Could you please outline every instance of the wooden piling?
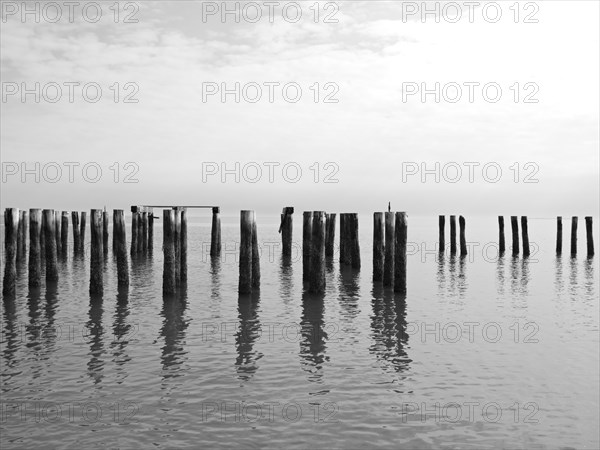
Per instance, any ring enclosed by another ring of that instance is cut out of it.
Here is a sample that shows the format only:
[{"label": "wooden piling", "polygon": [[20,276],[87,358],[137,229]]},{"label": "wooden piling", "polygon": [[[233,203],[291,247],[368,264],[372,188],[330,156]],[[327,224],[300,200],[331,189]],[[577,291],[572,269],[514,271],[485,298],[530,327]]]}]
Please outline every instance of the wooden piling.
[{"label": "wooden piling", "polygon": [[73,230],[73,251],[75,255],[79,254],[80,245],[80,236],[79,213],[76,211],[72,211],[71,214]]},{"label": "wooden piling", "polygon": [[45,248],[46,248],[45,244],[46,238],[45,236],[46,232],[46,225],[45,227],[46,219],[42,209],[41,222],[40,243],[41,261],[42,271],[45,271],[46,261],[46,253]]},{"label": "wooden piling", "polygon": [[23,256],[24,258],[27,254],[27,241],[29,238],[28,228],[29,220],[29,215],[27,211],[22,211],[21,214],[21,220],[23,223],[23,234],[22,247]]},{"label": "wooden piling", "polygon": [[394,282],[395,248],[395,212],[385,212],[385,235],[384,258],[383,286],[393,286]]},{"label": "wooden piling", "polygon": [[132,214],[131,231],[131,247],[130,252],[133,257],[137,254],[138,226],[138,221],[139,215],[137,211],[138,206],[132,206],[131,210]]},{"label": "wooden piling", "polygon": [[[139,207],[137,214],[137,243],[136,252],[138,255],[143,253],[143,242],[144,238],[143,233],[143,219],[142,215],[143,207]],[[175,216],[177,224],[179,221],[179,216],[177,213]],[[176,239],[175,243],[177,244],[178,242]]]},{"label": "wooden piling", "polygon": [[90,217],[91,244],[90,248],[90,276],[89,293],[92,295],[99,295],[103,294],[103,251],[104,247],[103,242],[103,225],[104,221],[103,216],[103,211],[99,209],[92,209]]},{"label": "wooden piling", "polygon": [[69,215],[68,211],[62,211],[61,216],[61,251],[62,257],[66,259],[68,255],[68,242],[69,220]]},{"label": "wooden piling", "polygon": [[394,256],[395,260],[394,267],[394,291],[404,293],[406,292],[407,255],[407,215],[405,212],[397,212],[395,215],[395,229]]},{"label": "wooden piling", "polygon": [[60,211],[56,210],[54,212],[54,225],[55,237],[57,253],[57,257],[61,257],[62,252],[61,235],[61,215]]},{"label": "wooden piling", "polygon": [[312,213],[311,240],[310,273],[308,291],[314,293],[321,293],[325,292],[326,281],[325,280],[325,237],[326,231],[325,212],[321,211],[315,211]]},{"label": "wooden piling", "polygon": [[26,239],[25,232],[25,217],[26,211],[20,211],[17,220],[16,240],[17,238],[16,247],[16,261],[22,261],[25,257],[26,253],[26,249],[24,245],[23,245]]},{"label": "wooden piling", "polygon": [[528,221],[527,216],[521,216],[521,229],[522,235],[523,251],[523,255],[524,257],[528,257],[530,255],[530,251],[528,231]]},{"label": "wooden piling", "polygon": [[577,251],[577,235],[578,221],[578,217],[573,215],[572,219],[571,228],[571,254],[572,256],[576,255]]},{"label": "wooden piling", "polygon": [[[163,251],[164,255],[163,276],[163,294],[168,295],[174,294],[176,291],[175,268],[175,252],[174,233],[175,211],[172,209],[163,209]],[[136,223],[136,227],[134,227],[137,231],[137,221]]]},{"label": "wooden piling", "polygon": [[339,259],[340,265],[348,263],[349,257],[349,252],[347,234],[348,234],[347,229],[347,219],[348,215],[345,213],[340,213],[340,222],[339,245],[339,251],[340,249]]},{"label": "wooden piling", "polygon": [[384,212],[375,212],[373,215],[373,281],[383,281],[384,259],[384,239],[385,233]]},{"label": "wooden piling", "polygon": [[467,255],[467,249],[465,232],[466,230],[466,223],[465,218],[461,215],[459,217],[460,239],[460,253],[461,257]]},{"label": "wooden piling", "polygon": [[142,240],[141,238],[142,246],[142,251],[145,255],[146,254],[148,250],[148,214],[146,210],[145,210],[141,213],[142,235]]},{"label": "wooden piling", "polygon": [[[187,239],[188,241],[187,234],[188,234],[187,227],[187,211],[184,207],[181,212],[180,225],[180,278],[182,286],[187,284]],[[144,221],[147,225],[147,216]]]},{"label": "wooden piling", "polygon": [[557,225],[556,246],[556,254],[561,256],[562,252],[562,233],[563,235],[562,226],[562,216],[557,216]]},{"label": "wooden piling", "polygon": [[46,228],[43,230],[45,238],[45,256],[46,264],[45,268],[46,274],[46,282],[54,282],[58,281],[57,252],[55,229],[54,210],[50,209],[43,209],[43,226]]},{"label": "wooden piling", "polygon": [[239,266],[239,281],[238,290],[239,294],[248,294],[252,292],[252,258],[253,254],[252,245],[254,215],[254,211],[248,210],[242,210],[240,216],[240,243]]},{"label": "wooden piling", "polygon": [[[175,263],[175,276],[176,286],[179,286],[181,282],[181,210],[179,207],[175,207],[174,210],[174,245]],[[138,252],[141,247],[141,218],[138,223]]]},{"label": "wooden piling", "polygon": [[28,281],[29,286],[35,288],[41,286],[41,275],[42,271],[41,264],[41,259],[43,256],[41,252],[40,241],[42,215],[42,211],[39,209],[30,209],[29,214],[29,237],[30,241],[29,248]]},{"label": "wooden piling", "polygon": [[451,255],[455,255],[457,251],[456,238],[456,216],[454,215],[450,215],[450,251]]},{"label": "wooden piling", "polygon": [[302,246],[303,264],[303,280],[308,281],[310,276],[310,260],[312,232],[313,212],[311,211],[303,211],[303,242]]},{"label": "wooden piling", "polygon": [[252,229],[252,290],[259,290],[261,281],[260,266],[260,250],[258,242],[257,231],[256,214],[253,214]]},{"label": "wooden piling", "polygon": [[113,210],[113,235],[114,249],[117,260],[117,265],[118,287],[129,287],[128,254],[126,240],[126,226],[124,212],[121,208],[120,210]]},{"label": "wooden piling", "polygon": [[439,230],[438,243],[439,247],[438,249],[439,253],[444,253],[445,251],[445,216],[443,215],[439,215]]},{"label": "wooden piling", "polygon": [[220,256],[221,252],[221,228],[220,211],[220,207],[213,207],[212,210],[211,240],[210,257],[216,257]]},{"label": "wooden piling", "polygon": [[284,207],[281,216],[281,221],[279,231],[282,236],[282,255],[287,257],[291,256],[292,252],[293,223],[293,219],[294,207]]},{"label": "wooden piling", "polygon": [[519,234],[518,217],[516,216],[511,216],[511,220],[512,242],[512,255],[514,256],[518,256],[519,254]]},{"label": "wooden piling", "polygon": [[86,254],[85,253],[85,239],[86,223],[86,219],[87,215],[86,211],[82,211],[81,213],[80,230],[80,246],[79,253],[82,255]]},{"label": "wooden piling", "polygon": [[586,226],[587,248],[587,256],[590,257],[594,256],[593,230],[593,217],[589,216],[585,217]]},{"label": "wooden piling", "polygon": [[504,221],[504,217],[502,216],[498,216],[499,234],[499,256],[500,256],[504,255],[505,251],[505,242]]},{"label": "wooden piling", "polygon": [[16,269],[17,255],[17,237],[19,225],[19,208],[6,208],[4,213],[5,233],[5,252],[3,286],[3,296],[12,297],[16,295],[16,283],[17,273]]},{"label": "wooden piling", "polygon": [[333,257],[335,248],[335,233],[336,217],[336,213],[331,213],[326,215],[326,227],[325,250],[325,257]]},{"label": "wooden piling", "polygon": [[359,228],[358,213],[350,213],[349,216],[350,231],[349,232],[350,249],[351,261],[350,263],[352,268],[356,269],[360,269],[361,265],[360,251],[359,238]]},{"label": "wooden piling", "polygon": [[[108,254],[109,231],[109,217],[108,213],[105,209],[102,213],[102,233],[103,253],[103,257],[107,258]],[[113,232],[114,234],[114,229]]]},{"label": "wooden piling", "polygon": [[153,230],[154,218],[153,209],[149,207],[148,216],[148,253],[151,254],[153,253]]}]

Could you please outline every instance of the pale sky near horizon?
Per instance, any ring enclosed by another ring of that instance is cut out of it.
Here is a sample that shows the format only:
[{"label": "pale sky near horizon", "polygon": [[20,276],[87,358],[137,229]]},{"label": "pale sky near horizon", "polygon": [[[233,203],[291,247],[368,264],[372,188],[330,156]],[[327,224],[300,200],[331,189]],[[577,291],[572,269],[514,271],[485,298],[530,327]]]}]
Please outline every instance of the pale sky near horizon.
[{"label": "pale sky near horizon", "polygon": [[[437,23],[431,16],[407,15],[410,2],[361,1],[320,3],[319,22],[315,24],[313,2],[299,2],[303,16],[296,24],[282,18],[281,1],[270,24],[266,5],[258,23],[209,15],[204,22],[202,2],[135,1],[137,23],[123,23],[123,19],[134,7],[120,11],[119,23],[114,23],[112,2],[101,2],[103,17],[96,23],[86,22],[76,8],[74,23],[25,20],[7,4],[21,6],[21,2],[2,2],[1,45],[2,104],[1,113],[2,207],[74,209],[101,207],[129,209],[132,204],[216,204],[229,213],[243,208],[276,213],[285,205],[307,210],[371,212],[391,207],[417,215],[438,214],[595,215],[600,212],[599,99],[599,2],[592,1],[518,2],[498,2],[503,16],[494,24],[483,18],[483,3],[474,9],[472,24],[465,5],[462,19],[453,24],[448,16]],[[262,86],[263,97],[257,103],[214,95],[202,99],[208,83],[233,85],[249,86],[245,94],[254,95],[250,82]],[[409,94],[403,102],[403,85],[433,87],[437,81],[453,97],[452,82],[462,86],[464,96],[457,103]],[[36,82],[48,87],[47,96],[54,95],[49,83],[63,84],[63,97],[56,103],[6,93],[14,86],[32,88]],[[429,175],[423,184],[419,173],[402,178],[403,168],[433,167],[437,161],[454,178],[453,162],[462,167],[462,177],[455,183]],[[223,184],[219,173],[203,179],[203,170],[237,163],[246,168],[246,178],[254,177],[256,164],[264,169],[257,183],[228,176]],[[64,82],[99,83],[103,96],[97,103],[86,103],[77,87],[71,104]],[[294,82],[302,88],[302,97],[296,104],[283,100],[281,85]],[[94,162],[103,171],[98,183],[85,182],[81,167]],[[485,101],[480,87],[493,82],[503,89],[497,103]],[[285,181],[282,166],[289,165],[303,171],[298,183]],[[40,163],[40,183],[30,174],[23,183],[20,171],[24,162],[31,168]],[[135,103],[124,103],[125,83],[136,83]],[[497,183],[487,182],[481,168],[488,164],[491,179],[499,166],[503,173]],[[268,82],[276,83],[273,103],[268,102]],[[468,102],[468,82],[476,83],[473,102]],[[58,182],[51,183],[56,165],[64,169]],[[78,163],[70,184],[67,163]],[[114,102],[114,82],[120,85],[120,101]],[[471,184],[466,163],[476,163]],[[313,100],[314,83],[319,83],[319,102]],[[324,97],[331,93],[338,103],[324,103]],[[338,23],[322,23],[330,12]],[[274,183],[269,182],[269,163],[273,164]],[[515,83],[519,83],[519,100],[515,102]],[[122,182],[128,173],[137,183]],[[338,183],[324,183],[326,174]],[[116,184],[114,162],[120,169]],[[538,103],[524,102],[528,95]]]}]

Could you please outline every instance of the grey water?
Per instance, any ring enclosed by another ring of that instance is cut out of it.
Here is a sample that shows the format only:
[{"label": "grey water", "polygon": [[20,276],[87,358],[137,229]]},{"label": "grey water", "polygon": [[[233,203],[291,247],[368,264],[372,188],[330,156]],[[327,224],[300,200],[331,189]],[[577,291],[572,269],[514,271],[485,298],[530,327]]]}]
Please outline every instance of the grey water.
[{"label": "grey water", "polygon": [[223,255],[217,260],[209,258],[210,225],[207,217],[189,219],[188,285],[174,298],[162,298],[161,221],[155,226],[154,253],[130,259],[130,288],[126,291],[117,291],[116,264],[111,251],[106,257],[103,298],[89,298],[89,249],[83,259],[70,257],[59,262],[60,281],[36,291],[27,288],[27,262],[20,262],[17,297],[2,300],[0,356],[1,393],[0,448],[226,448],[508,448],[512,449],[599,448],[599,259],[585,256],[585,230],[579,230],[578,256],[569,256],[569,232],[565,226],[563,257],[555,257],[555,220],[529,218],[531,257],[497,256],[497,218],[467,218],[468,257],[436,256],[437,217],[409,217],[409,244],[407,295],[400,295],[372,281],[372,216],[360,215],[361,270],[341,268],[336,257],[328,263],[325,296],[305,294],[302,283],[301,215],[295,214],[293,256],[282,259],[277,216],[258,215],[258,231],[261,248],[261,290],[251,296],[239,297],[236,241],[240,238],[238,217],[223,217]]}]

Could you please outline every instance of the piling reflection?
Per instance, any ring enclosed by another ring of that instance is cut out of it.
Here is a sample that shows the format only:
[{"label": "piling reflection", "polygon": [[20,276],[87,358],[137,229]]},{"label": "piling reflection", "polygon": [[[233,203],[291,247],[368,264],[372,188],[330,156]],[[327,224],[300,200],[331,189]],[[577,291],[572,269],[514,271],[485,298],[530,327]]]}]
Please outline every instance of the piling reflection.
[{"label": "piling reflection", "polygon": [[569,293],[572,300],[578,300],[579,289],[578,276],[578,261],[576,257],[572,256],[569,259]]},{"label": "piling reflection", "polygon": [[235,342],[237,354],[235,365],[238,378],[242,381],[247,381],[251,379],[258,369],[258,361],[262,358],[263,354],[254,349],[255,341],[261,337],[261,327],[257,310],[260,302],[260,294],[255,292],[247,295],[239,295],[238,302],[238,309],[239,327],[235,337]]},{"label": "piling reflection", "polygon": [[563,292],[564,288],[563,269],[563,265],[561,255],[555,257],[555,275],[554,279],[555,289],[556,293],[559,295]]},{"label": "piling reflection", "polygon": [[594,298],[597,301],[598,294],[596,292],[596,284],[594,279],[595,271],[595,264],[594,266],[595,259],[589,256],[584,262],[584,275],[585,283],[584,281],[585,297],[587,302],[594,302]]},{"label": "piling reflection", "polygon": [[164,344],[161,350],[162,377],[163,381],[182,376],[185,371],[181,369],[188,359],[188,351],[185,346],[186,340],[186,332],[189,325],[189,320],[185,315],[187,307],[187,294],[184,290],[176,295],[163,297],[163,305],[161,313],[163,320],[160,335],[164,340]]},{"label": "piling reflection", "polygon": [[372,299],[371,334],[373,342],[369,350],[376,358],[380,366],[386,372],[391,371],[400,376],[396,382],[405,378],[403,372],[407,371],[412,360],[408,356],[406,350],[408,343],[408,335],[406,331],[406,295],[394,292],[392,288],[385,288],[379,284],[373,284]]},{"label": "piling reflection", "polygon": [[442,298],[442,299],[446,298],[447,294],[446,278],[445,269],[445,256],[443,252],[440,252],[436,257],[437,268],[436,273],[436,277],[438,288],[438,297]]},{"label": "piling reflection", "polygon": [[135,335],[137,331],[136,326],[129,323],[128,319],[130,312],[128,302],[128,287],[119,287],[116,299],[116,307],[113,317],[111,350],[112,348],[113,359],[117,366],[117,384],[122,384],[127,375],[122,366],[131,360],[127,352],[127,347],[131,338]]},{"label": "piling reflection", "polygon": [[104,362],[103,358],[104,350],[104,331],[102,326],[103,304],[102,296],[90,296],[90,301],[88,317],[88,321],[85,328],[86,333],[86,337],[90,346],[89,355],[90,359],[87,365],[88,375],[95,385],[102,382],[104,375]]},{"label": "piling reflection", "polygon": [[496,267],[496,271],[497,291],[500,297],[504,296],[505,292],[505,256],[501,255],[497,257]]},{"label": "piling reflection", "polygon": [[520,294],[526,297],[529,293],[530,266],[531,262],[530,258],[523,258],[521,265],[520,289]]},{"label": "piling reflection", "polygon": [[25,330],[19,330],[19,326],[17,323],[17,311],[15,298],[5,298],[3,301],[3,315],[2,320],[3,326],[0,334],[2,342],[4,343],[2,353],[2,362],[0,370],[5,384],[13,373],[13,369],[16,368],[18,361],[14,358],[19,346],[19,333]]},{"label": "piling reflection", "polygon": [[324,296],[321,294],[312,294],[303,289],[302,300],[302,313],[300,325],[301,338],[300,343],[300,361],[302,369],[308,373],[308,380],[312,382],[322,382],[324,374],[324,365],[329,359],[326,355],[326,341],[328,338],[324,321]]},{"label": "piling reflection", "polygon": [[46,284],[44,314],[45,323],[44,327],[48,332],[42,333],[41,340],[45,353],[53,351],[56,341],[56,340],[63,331],[60,327],[55,325],[55,320],[56,310],[58,306],[58,287],[56,282]]},{"label": "piling reflection", "polygon": [[279,281],[280,297],[285,304],[289,303],[293,297],[293,291],[294,287],[293,278],[293,272],[292,259],[290,255],[283,255],[282,253],[281,257],[279,273]]},{"label": "piling reflection", "polygon": [[459,260],[457,285],[459,296],[461,299],[465,297],[468,287],[467,275],[466,270],[467,264],[467,260],[466,256],[461,256]]},{"label": "piling reflection", "polygon": [[353,320],[360,313],[359,304],[360,271],[345,265],[340,266],[339,293],[340,291],[339,300],[342,311],[342,317],[347,320]]}]

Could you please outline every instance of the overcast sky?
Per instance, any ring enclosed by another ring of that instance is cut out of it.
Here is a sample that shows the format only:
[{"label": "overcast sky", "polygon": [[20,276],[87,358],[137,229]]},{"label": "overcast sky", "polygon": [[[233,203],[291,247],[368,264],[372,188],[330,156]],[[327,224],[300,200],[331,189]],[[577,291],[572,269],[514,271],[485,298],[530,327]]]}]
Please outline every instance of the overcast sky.
[{"label": "overcast sky", "polygon": [[[292,24],[298,8],[276,6],[271,24],[268,5],[263,5],[262,18],[253,24],[256,13],[250,6],[237,24],[233,16],[204,15],[223,3],[149,1],[124,4],[115,24],[112,2],[101,2],[103,16],[94,24],[94,11],[88,8],[85,20],[79,7],[70,24],[66,5],[61,20],[49,24],[57,11],[42,9],[40,23],[18,11],[22,2],[4,2],[1,36],[3,97],[1,107],[2,207],[76,209],[103,207],[128,209],[131,204],[215,204],[232,213],[244,208],[276,213],[285,205],[307,210],[371,212],[391,207],[414,214],[460,214],[599,215],[599,2],[593,1],[520,2],[518,19],[512,2],[498,2],[503,16],[492,24],[497,9],[477,7],[470,11],[463,3],[461,20],[449,6],[438,24],[433,16],[409,15],[413,4],[380,1],[322,2],[316,24],[314,2],[299,2],[303,17]],[[80,86],[98,82],[103,96],[96,104],[84,100]],[[240,101],[207,92],[224,84],[231,89],[240,82]],[[286,101],[281,89],[286,83],[296,83],[303,91],[299,102]],[[438,104],[431,93],[423,100],[414,87],[433,89],[437,81],[442,95]],[[240,183],[230,174],[221,182],[221,163],[232,169],[240,162]],[[40,162],[40,183],[31,174],[22,183],[22,162],[33,169]],[[32,88],[40,82],[40,102],[13,89]],[[433,170],[440,163],[440,183],[432,173],[422,183],[421,163]],[[486,83],[502,88],[501,98],[492,104],[496,89],[481,92]],[[62,86],[62,99],[51,104],[55,91],[52,82]],[[71,104],[65,82],[78,82]],[[456,85],[462,86],[462,98],[453,103]],[[262,99],[252,104],[256,88],[262,86]],[[68,163],[80,163],[73,167],[74,183],[69,182]],[[462,176],[454,183],[456,165],[463,167]],[[91,181],[98,166],[103,170],[98,182]],[[466,164],[473,163],[473,184]],[[123,23],[129,13],[137,23]],[[266,83],[273,83],[273,103]],[[473,83],[473,102],[466,83]]]}]

